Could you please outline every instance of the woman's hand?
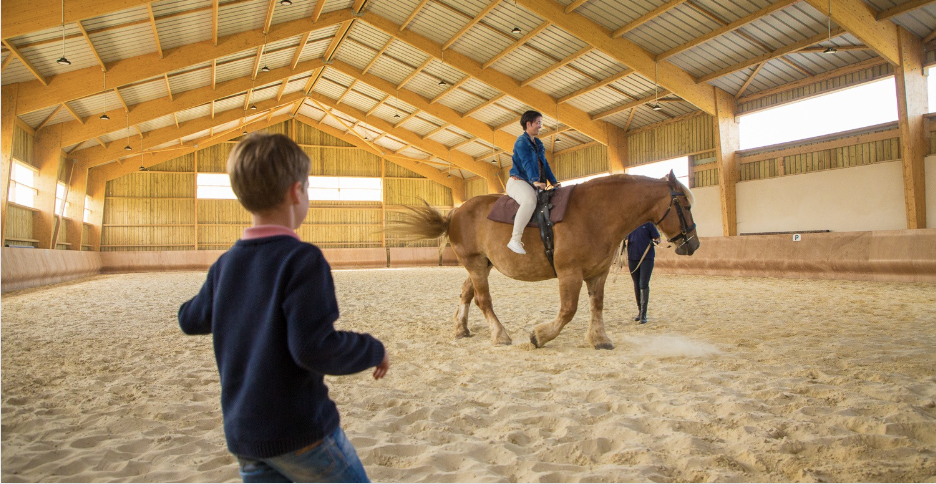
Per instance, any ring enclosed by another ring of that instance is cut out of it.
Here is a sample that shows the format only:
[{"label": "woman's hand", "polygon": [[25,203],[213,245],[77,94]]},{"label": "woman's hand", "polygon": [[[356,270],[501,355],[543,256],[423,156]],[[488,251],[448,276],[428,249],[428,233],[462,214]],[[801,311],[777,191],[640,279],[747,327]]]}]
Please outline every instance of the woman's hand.
[{"label": "woman's hand", "polygon": [[542,189],[546,189],[546,184],[544,183],[538,182],[534,182],[534,187],[535,187],[542,190]]},{"label": "woman's hand", "polygon": [[386,351],[382,361],[382,362],[376,366],[373,375],[374,379],[378,380],[382,378],[387,374],[389,367],[389,361],[388,354]]}]

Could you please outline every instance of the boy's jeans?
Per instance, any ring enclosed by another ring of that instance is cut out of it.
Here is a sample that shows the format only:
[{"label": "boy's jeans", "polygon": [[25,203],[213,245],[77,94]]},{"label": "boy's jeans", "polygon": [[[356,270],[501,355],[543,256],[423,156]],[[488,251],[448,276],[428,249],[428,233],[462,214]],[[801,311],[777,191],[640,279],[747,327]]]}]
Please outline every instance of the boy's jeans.
[{"label": "boy's jeans", "polygon": [[324,439],[321,444],[307,451],[290,452],[279,456],[258,460],[239,458],[239,471],[244,483],[289,482],[357,482],[366,483],[370,482],[353,446],[340,427]]}]

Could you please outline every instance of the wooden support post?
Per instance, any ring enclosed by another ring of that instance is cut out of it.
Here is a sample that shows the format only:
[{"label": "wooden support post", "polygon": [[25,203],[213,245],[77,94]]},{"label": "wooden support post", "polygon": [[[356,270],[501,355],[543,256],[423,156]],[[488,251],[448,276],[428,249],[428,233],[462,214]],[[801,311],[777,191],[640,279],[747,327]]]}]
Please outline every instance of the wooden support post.
[{"label": "wooden support post", "polygon": [[89,200],[90,217],[88,222],[91,226],[88,243],[93,251],[100,251],[101,245],[104,205],[105,207],[105,202],[106,182],[105,171],[101,169],[89,170],[88,174],[87,193]]},{"label": "wooden support post", "polygon": [[451,192],[452,194],[453,206],[458,206],[462,204],[466,201],[466,184],[464,179],[460,178],[452,177],[453,181],[452,182]]},{"label": "wooden support post", "polygon": [[54,243],[51,239],[54,231],[55,217],[54,211],[59,167],[62,156],[60,141],[61,137],[61,123],[49,127],[36,135],[34,154],[36,164],[38,168],[37,179],[37,194],[34,200],[37,211],[33,213],[33,238],[39,240],[37,247],[41,249],[54,249]]},{"label": "wooden support post", "polygon": [[194,218],[193,222],[194,226],[194,250],[199,250],[199,243],[198,210],[197,183],[199,150],[197,150],[193,153],[194,159],[194,165],[193,169],[194,173],[193,180],[193,206]]},{"label": "wooden support post", "polygon": [[714,125],[716,142],[716,157],[719,170],[718,172],[721,203],[723,236],[734,236],[738,234],[736,213],[736,183],[739,178],[739,158],[736,153],[739,148],[739,136],[738,123],[735,116],[736,108],[736,101],[733,96],[724,91],[714,87],[716,102],[716,113]]},{"label": "wooden support post", "polygon": [[81,251],[82,247],[83,221],[85,198],[87,191],[87,183],[88,169],[86,165],[80,163],[75,165],[69,190],[66,199],[71,208],[66,213],[66,217],[71,220],[66,225],[66,237],[71,243],[67,250]]},{"label": "wooden support post", "polygon": [[623,174],[628,163],[627,142],[627,137],[624,130],[609,123],[608,126],[608,172],[614,174]]},{"label": "wooden support post", "polygon": [[[62,202],[62,206],[58,213],[53,213],[54,225],[50,243],[52,249],[57,249],[59,234],[63,231],[63,227],[66,223],[66,208],[68,204],[68,197],[73,179],[76,166],[77,163],[73,160],[66,158],[62,158],[60,163],[67,165],[67,173],[65,185],[65,193]],[[66,232],[66,242],[69,240]]]},{"label": "wooden support post", "polygon": [[927,80],[923,73],[924,55],[923,45],[919,38],[902,27],[897,26],[898,34],[900,64],[895,67],[895,75],[898,104],[898,120],[901,137],[901,148],[907,229],[926,228],[924,158],[928,150],[925,142],[924,123],[923,117],[928,111]]},{"label": "wooden support post", "polygon": [[0,110],[2,110],[2,118],[0,120],[0,154],[2,158],[2,186],[0,190],[2,194],[2,219],[0,219],[0,243],[5,243],[8,198],[12,168],[12,148],[16,122],[16,105],[18,89],[18,82],[2,86],[2,95],[0,95]]}]

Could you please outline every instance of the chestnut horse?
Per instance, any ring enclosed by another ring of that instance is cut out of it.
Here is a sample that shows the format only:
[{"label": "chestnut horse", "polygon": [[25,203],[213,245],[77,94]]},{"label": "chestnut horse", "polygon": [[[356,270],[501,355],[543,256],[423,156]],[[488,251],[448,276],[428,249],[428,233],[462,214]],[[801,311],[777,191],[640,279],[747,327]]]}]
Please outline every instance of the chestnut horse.
[{"label": "chestnut horse", "polygon": [[470,336],[467,325],[470,303],[474,297],[488,324],[494,345],[511,345],[511,338],[493,311],[488,282],[489,271],[494,267],[508,277],[523,281],[539,281],[559,277],[560,311],[555,320],[537,325],[529,336],[533,346],[540,347],[554,339],[575,314],[583,280],[587,285],[590,300],[591,318],[586,337],[587,343],[597,349],[614,349],[606,333],[602,316],[604,288],[616,249],[628,233],[647,222],[654,222],[672,243],[678,244],[676,254],[691,255],[700,247],[690,209],[693,199],[691,192],[671,173],[660,179],[628,175],[612,175],[588,181],[575,188],[566,209],[564,220],[554,226],[555,274],[544,252],[538,228],[526,227],[522,240],[528,254],[520,256],[506,247],[513,225],[491,221],[487,218],[492,206],[501,195],[476,196],[445,216],[431,206],[411,207],[402,220],[390,227],[390,231],[412,240],[434,238],[447,234],[457,258],[469,272],[469,277],[463,284],[460,305],[455,316],[455,338]]}]

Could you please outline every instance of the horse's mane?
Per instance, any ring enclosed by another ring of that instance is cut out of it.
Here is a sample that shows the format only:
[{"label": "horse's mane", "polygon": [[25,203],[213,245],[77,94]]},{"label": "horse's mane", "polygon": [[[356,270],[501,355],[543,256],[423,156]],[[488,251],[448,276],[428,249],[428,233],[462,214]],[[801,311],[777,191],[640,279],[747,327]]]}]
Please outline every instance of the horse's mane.
[{"label": "horse's mane", "polygon": [[[592,179],[581,184],[583,186],[596,186],[608,184],[616,184],[634,182],[666,183],[666,179],[654,178],[641,175],[617,174],[612,174],[607,176]],[[690,206],[694,205],[694,195],[688,187],[677,179],[677,182],[686,196]]]}]

